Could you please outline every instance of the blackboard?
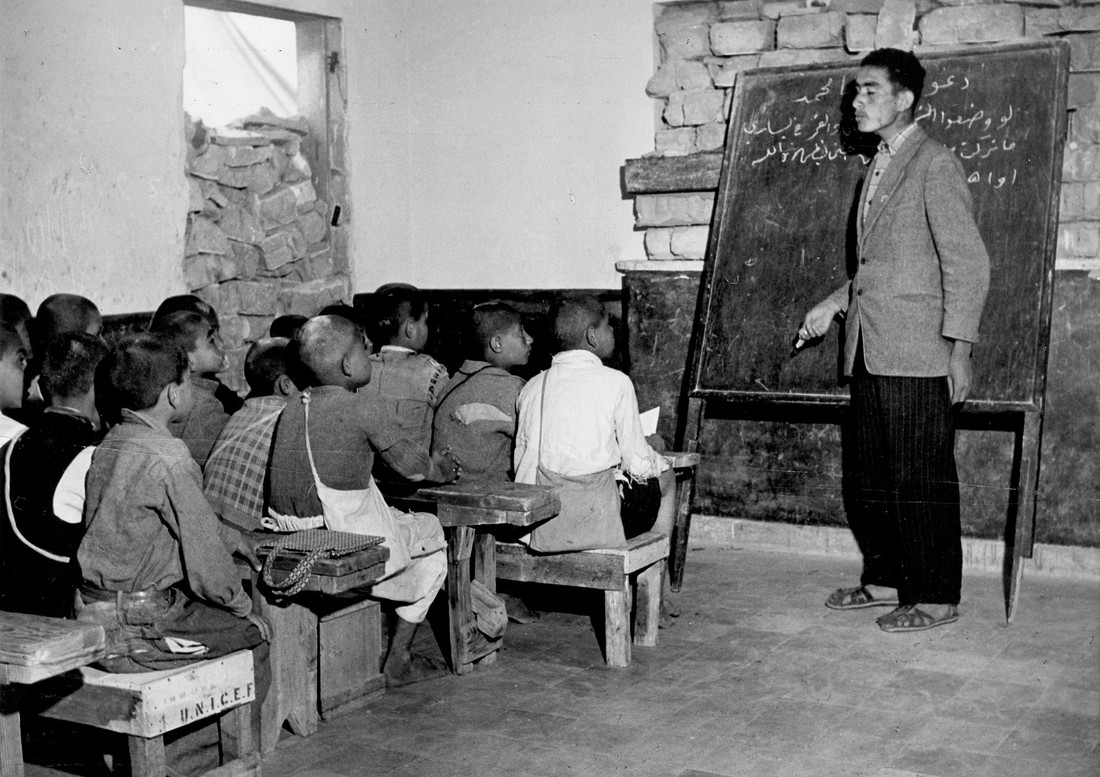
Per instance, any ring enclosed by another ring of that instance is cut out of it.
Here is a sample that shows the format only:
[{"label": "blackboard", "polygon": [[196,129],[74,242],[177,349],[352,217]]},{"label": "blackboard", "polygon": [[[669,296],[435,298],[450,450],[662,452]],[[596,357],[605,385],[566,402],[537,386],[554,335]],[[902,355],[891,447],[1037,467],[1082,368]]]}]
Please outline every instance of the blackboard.
[{"label": "blackboard", "polygon": [[[848,395],[840,371],[840,327],[834,326],[826,339],[791,357],[791,341],[806,311],[847,280],[855,236],[850,207],[878,137],[859,134],[849,119],[853,79],[859,63],[848,62],[811,68],[775,68],[741,72],[735,86],[714,218],[701,282],[699,316],[692,361],[691,395],[705,399],[843,402]],[[1029,408],[1040,400],[1045,374],[1063,142],[1065,137],[1068,46],[1060,40],[920,55],[928,74],[916,115],[926,133],[954,150],[969,177],[977,222],[991,258],[991,286],[973,359],[975,376],[968,409]]]}]

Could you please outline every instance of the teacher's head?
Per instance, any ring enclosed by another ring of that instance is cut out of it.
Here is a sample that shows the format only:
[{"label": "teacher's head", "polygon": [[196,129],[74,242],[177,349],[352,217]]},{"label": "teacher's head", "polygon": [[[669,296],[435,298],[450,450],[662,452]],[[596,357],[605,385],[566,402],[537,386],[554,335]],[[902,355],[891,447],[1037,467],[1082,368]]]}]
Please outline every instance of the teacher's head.
[{"label": "teacher's head", "polygon": [[853,101],[853,107],[858,128],[861,132],[878,134],[883,140],[889,140],[913,121],[914,111],[923,90],[925,71],[916,56],[910,52],[889,48],[884,48],[872,52],[863,59],[856,77],[857,92]]}]

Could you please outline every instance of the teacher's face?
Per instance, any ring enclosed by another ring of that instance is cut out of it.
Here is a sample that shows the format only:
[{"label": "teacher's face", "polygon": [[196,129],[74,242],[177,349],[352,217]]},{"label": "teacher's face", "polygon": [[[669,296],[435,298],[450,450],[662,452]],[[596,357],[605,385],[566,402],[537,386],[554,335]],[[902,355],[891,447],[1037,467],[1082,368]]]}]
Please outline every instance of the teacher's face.
[{"label": "teacher's face", "polygon": [[853,107],[858,128],[861,132],[878,134],[883,140],[889,140],[906,126],[910,120],[909,109],[913,102],[913,94],[906,89],[896,89],[890,81],[886,69],[879,67],[864,67],[859,70],[856,76],[857,93],[853,101]]}]

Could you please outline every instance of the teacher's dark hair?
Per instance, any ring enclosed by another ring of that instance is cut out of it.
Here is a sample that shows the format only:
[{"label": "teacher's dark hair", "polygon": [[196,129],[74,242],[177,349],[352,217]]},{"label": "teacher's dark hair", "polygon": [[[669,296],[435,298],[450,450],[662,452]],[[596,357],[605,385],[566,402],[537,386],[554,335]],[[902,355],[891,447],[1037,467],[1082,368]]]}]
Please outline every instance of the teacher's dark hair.
[{"label": "teacher's dark hair", "polygon": [[884,48],[873,51],[863,58],[861,62],[861,67],[876,67],[884,69],[891,84],[897,89],[904,89],[910,91],[914,96],[912,109],[914,111],[922,95],[925,80],[926,72],[916,56],[910,52],[892,48]]}]

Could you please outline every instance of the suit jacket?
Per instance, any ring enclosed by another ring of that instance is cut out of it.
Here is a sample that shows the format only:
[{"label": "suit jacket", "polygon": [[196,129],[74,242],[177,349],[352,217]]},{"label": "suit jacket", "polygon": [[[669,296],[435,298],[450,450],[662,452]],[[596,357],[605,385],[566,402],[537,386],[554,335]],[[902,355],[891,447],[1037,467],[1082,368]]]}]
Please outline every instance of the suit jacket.
[{"label": "suit jacket", "polygon": [[[854,277],[830,296],[846,314],[844,361],[846,375],[851,375],[861,336],[866,369],[873,375],[921,377],[946,376],[953,340],[977,342],[979,323],[989,284],[989,258],[973,217],[971,195],[962,166],[950,150],[927,136],[918,125],[898,150],[880,181],[864,220],[856,213],[858,250]],[[854,207],[863,207],[862,196]]]}]

